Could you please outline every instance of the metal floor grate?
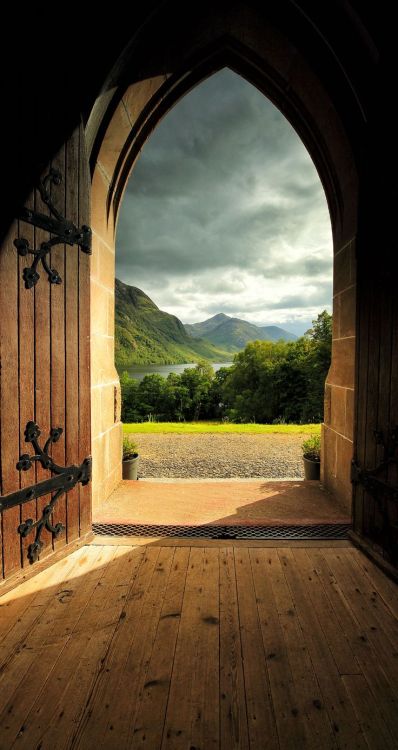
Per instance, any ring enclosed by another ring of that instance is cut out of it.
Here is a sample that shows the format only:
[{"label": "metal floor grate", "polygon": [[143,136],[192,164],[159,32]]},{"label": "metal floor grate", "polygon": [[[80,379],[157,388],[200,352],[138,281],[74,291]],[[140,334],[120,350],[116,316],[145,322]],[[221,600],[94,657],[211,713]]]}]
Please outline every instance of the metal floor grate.
[{"label": "metal floor grate", "polygon": [[287,540],[324,539],[338,540],[347,538],[347,533],[351,528],[351,524],[325,524],[302,526],[297,525],[275,526],[219,526],[213,525],[191,526],[156,525],[147,525],[94,523],[92,527],[94,533],[108,536],[173,537],[221,539],[283,539]]}]

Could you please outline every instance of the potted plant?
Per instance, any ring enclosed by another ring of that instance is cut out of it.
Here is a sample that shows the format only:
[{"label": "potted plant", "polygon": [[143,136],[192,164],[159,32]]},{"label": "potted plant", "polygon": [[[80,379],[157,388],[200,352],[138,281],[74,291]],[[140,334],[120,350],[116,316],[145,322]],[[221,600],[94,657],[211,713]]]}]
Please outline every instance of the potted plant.
[{"label": "potted plant", "polygon": [[123,436],[123,445],[122,468],[122,473],[123,479],[132,480],[138,480],[138,469],[139,455],[137,451],[137,445],[127,436]]},{"label": "potted plant", "polygon": [[321,439],[319,435],[312,435],[302,443],[303,456],[305,479],[308,480],[320,480],[320,461]]}]

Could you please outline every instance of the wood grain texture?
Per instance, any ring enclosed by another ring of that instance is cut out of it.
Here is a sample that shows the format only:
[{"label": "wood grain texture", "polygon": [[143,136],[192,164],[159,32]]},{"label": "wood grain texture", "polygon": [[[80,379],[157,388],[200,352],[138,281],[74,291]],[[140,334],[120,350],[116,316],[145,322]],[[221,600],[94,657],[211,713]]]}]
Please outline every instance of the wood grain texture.
[{"label": "wood grain texture", "polygon": [[[19,418],[19,357],[18,312],[19,286],[18,279],[18,256],[13,241],[18,235],[18,225],[14,223],[1,249],[0,258],[0,271],[2,282],[0,286],[1,348],[1,455],[2,493],[6,494],[19,489],[20,483],[19,473],[16,469],[19,453],[20,441]],[[9,576],[21,566],[21,544],[17,529],[20,522],[20,510],[18,506],[2,513],[2,559],[3,577]]]},{"label": "wood grain texture", "polygon": [[39,747],[43,750],[110,748],[239,748],[254,750],[265,747],[337,750],[341,748],[389,749],[398,746],[398,667],[389,650],[397,633],[396,588],[355,549],[252,547],[248,541],[244,547],[136,546],[127,547],[94,545],[82,548],[0,598],[0,744],[2,749]]},{"label": "wood grain texture", "polygon": [[[20,453],[33,451],[31,445],[26,443],[24,433],[27,422],[36,420],[41,430],[40,443],[43,447],[52,427],[63,427],[63,435],[50,449],[53,459],[59,465],[78,464],[90,454],[90,404],[89,335],[90,331],[89,304],[90,269],[89,258],[76,246],[55,245],[47,257],[48,265],[59,272],[61,284],[51,284],[42,265],[38,265],[39,281],[32,289],[26,289],[22,276],[24,268],[32,266],[32,254],[20,258],[13,243],[18,236],[27,240],[32,248],[50,239],[48,232],[21,221],[15,223],[1,249],[0,268],[3,282],[0,291],[1,357],[0,385],[1,493],[6,494],[49,477],[49,472],[39,464],[26,472],[17,472],[16,466]],[[85,152],[83,128],[79,125],[42,173],[43,178],[52,166],[60,171],[63,179],[59,185],[51,184],[51,198],[58,213],[77,224],[89,224],[90,184]],[[49,495],[2,513],[0,534],[1,552],[1,579],[16,580],[16,572],[30,567],[27,555],[28,547],[34,540],[33,533],[22,541],[17,530],[21,520],[37,519],[51,499]],[[91,532],[91,487],[81,488],[77,487],[66,497],[61,497],[55,506],[52,521],[62,523],[66,530],[55,541],[50,532],[44,530],[41,536],[44,546],[41,555],[41,561]],[[42,199],[39,190],[35,189],[24,204],[48,216],[49,209]]]},{"label": "wood grain texture", "polygon": [[[79,251],[79,271],[78,275],[79,291],[79,353],[78,357],[79,367],[79,462],[91,454],[91,408],[90,355],[90,274],[91,256]],[[90,226],[90,180],[83,125],[80,125],[79,137],[79,226],[86,225]],[[83,487],[79,486],[80,506],[80,533],[84,535],[91,527],[92,510],[91,497],[91,483]]]},{"label": "wood grain texture", "polygon": [[[65,294],[65,260],[67,249],[67,245],[61,244],[55,246],[51,251],[51,267],[58,272],[62,280],[61,284],[49,284],[46,278],[43,282],[49,286],[50,294],[50,349],[51,353],[50,380],[51,427],[61,427],[64,431],[61,439],[52,446],[52,457],[58,465],[65,466],[65,438],[66,414],[69,409],[69,402],[66,410],[65,395],[66,362],[65,357],[66,325]],[[61,184],[51,187],[51,197],[55,207],[63,216],[67,215],[66,210],[66,195],[70,188],[66,170],[65,146],[63,145],[52,161],[52,167],[58,170],[63,177]],[[66,529],[67,525],[66,497],[62,496],[57,502],[53,514],[53,524],[61,523]],[[64,546],[67,541],[66,533],[62,533],[58,538],[53,540],[54,549]]]}]

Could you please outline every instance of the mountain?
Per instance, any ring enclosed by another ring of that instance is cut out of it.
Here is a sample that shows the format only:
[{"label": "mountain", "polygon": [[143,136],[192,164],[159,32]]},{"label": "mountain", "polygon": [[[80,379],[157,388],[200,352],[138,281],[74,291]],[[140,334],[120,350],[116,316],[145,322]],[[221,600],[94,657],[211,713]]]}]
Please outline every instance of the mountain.
[{"label": "mountain", "polygon": [[202,322],[193,324],[185,324],[185,327],[191,336],[205,336],[207,340],[217,346],[227,350],[232,353],[243,349],[249,341],[260,340],[277,341],[281,339],[287,341],[292,341],[298,339],[295,335],[276,326],[266,326],[260,327],[238,318],[233,318],[222,313]]},{"label": "mountain", "polygon": [[206,337],[208,333],[212,331],[217,327],[231,318],[223,313],[219,313],[208,319],[203,322],[192,324],[183,324],[188,334],[196,338],[201,337]]},{"label": "mountain", "polygon": [[200,338],[192,338],[186,331],[180,320],[175,316],[160,310],[152,300],[140,289],[126,284],[116,279],[115,286],[115,354],[116,366],[120,368],[135,364],[175,364],[193,362],[203,359],[221,362],[230,360],[230,353],[222,348]]}]

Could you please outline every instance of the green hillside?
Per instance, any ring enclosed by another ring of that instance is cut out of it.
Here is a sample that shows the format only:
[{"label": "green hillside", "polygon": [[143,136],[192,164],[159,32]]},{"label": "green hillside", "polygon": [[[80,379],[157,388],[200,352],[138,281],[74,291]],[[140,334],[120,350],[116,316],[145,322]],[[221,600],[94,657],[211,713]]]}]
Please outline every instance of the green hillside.
[{"label": "green hillside", "polygon": [[135,364],[176,364],[193,362],[203,359],[222,362],[230,360],[230,352],[207,341],[189,336],[180,320],[171,314],[161,311],[149,297],[139,289],[116,280],[115,287],[115,360],[118,369]]}]

